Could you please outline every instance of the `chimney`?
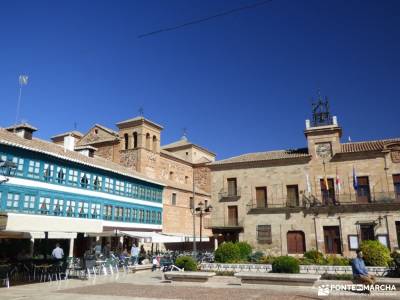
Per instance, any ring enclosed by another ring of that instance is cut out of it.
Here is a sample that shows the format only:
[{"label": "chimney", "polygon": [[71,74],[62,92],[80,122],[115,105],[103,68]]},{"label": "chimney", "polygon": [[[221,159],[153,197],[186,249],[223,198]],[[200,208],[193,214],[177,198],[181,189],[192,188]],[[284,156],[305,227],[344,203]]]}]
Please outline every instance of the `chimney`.
[{"label": "chimney", "polygon": [[32,140],[33,132],[37,131],[38,129],[27,123],[22,123],[20,124],[19,124],[6,128],[7,131],[12,132],[19,136],[20,137],[25,139]]},{"label": "chimney", "polygon": [[74,148],[75,151],[79,152],[79,153],[88,157],[94,157],[94,152],[98,149],[92,146],[87,145],[85,146],[79,146]]},{"label": "chimney", "polygon": [[74,151],[75,145],[75,137],[71,135],[68,135],[64,137],[64,151]]}]

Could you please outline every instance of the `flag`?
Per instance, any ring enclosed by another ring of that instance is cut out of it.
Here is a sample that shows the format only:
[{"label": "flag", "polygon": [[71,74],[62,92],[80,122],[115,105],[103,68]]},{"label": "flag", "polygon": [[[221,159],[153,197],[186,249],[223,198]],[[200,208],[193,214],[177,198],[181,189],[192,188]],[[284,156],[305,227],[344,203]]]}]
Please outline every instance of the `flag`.
[{"label": "flag", "polygon": [[328,190],[329,190],[329,186],[327,176],[326,178],[326,173],[324,176],[324,181],[325,189]]},{"label": "flag", "polygon": [[20,75],[19,78],[19,82],[20,86],[22,86],[27,85],[28,81],[28,76],[26,75]]},{"label": "flag", "polygon": [[353,165],[353,186],[356,191],[358,188],[358,182],[356,174],[355,168]]},{"label": "flag", "polygon": [[312,190],[311,192],[311,186],[309,176],[307,172],[306,174],[306,180],[307,190],[308,194],[311,194]]},{"label": "flag", "polygon": [[337,167],[336,170],[336,186],[339,194],[341,191],[341,183],[340,178],[338,174]]}]

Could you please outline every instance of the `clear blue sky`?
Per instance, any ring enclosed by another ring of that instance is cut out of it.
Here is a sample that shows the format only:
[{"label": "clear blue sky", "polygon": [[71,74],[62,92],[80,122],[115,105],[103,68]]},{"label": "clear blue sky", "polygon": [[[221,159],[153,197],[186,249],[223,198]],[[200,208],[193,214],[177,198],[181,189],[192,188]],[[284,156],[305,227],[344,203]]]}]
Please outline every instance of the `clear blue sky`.
[{"label": "clear blue sky", "polygon": [[337,116],[344,130],[344,141],[350,135],[353,141],[394,137],[399,137],[400,96],[400,1],[365,1],[273,0],[270,4],[173,31],[138,39],[139,34],[175,25],[255,2],[251,0],[107,1],[20,1],[2,0],[0,6],[0,127],[14,123],[18,90],[18,75],[25,72],[30,76],[28,86],[24,88],[20,117],[39,128],[38,136],[47,139],[54,134],[73,129],[75,121],[79,130],[85,132],[96,122],[112,128],[116,122],[136,116],[140,106],[144,106],[145,116],[163,125],[162,143],[166,144],[180,138],[183,127],[187,127],[189,139],[217,153],[219,159],[249,152],[304,147],[306,143],[303,133],[305,119],[310,117],[310,98],[316,95],[317,88],[331,99],[332,113]]}]

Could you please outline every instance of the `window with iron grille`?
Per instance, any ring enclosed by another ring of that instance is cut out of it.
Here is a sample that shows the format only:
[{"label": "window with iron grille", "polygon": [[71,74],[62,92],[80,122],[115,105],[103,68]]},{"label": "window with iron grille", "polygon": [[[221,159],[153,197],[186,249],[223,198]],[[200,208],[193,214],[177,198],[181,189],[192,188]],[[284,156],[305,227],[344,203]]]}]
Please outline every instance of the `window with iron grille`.
[{"label": "window with iron grille", "polygon": [[272,242],[271,225],[257,225],[257,241],[260,243],[264,243],[271,244]]}]

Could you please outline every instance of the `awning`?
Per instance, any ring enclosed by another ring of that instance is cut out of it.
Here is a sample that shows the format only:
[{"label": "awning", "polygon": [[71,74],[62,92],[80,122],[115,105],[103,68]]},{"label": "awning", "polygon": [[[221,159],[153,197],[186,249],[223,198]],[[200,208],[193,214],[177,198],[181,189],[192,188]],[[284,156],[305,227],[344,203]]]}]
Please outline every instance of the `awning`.
[{"label": "awning", "polygon": [[103,229],[102,220],[73,218],[52,216],[35,215],[25,214],[7,213],[0,215],[0,230],[18,232],[49,232],[49,239],[51,235],[56,236],[56,233],[69,233],[86,232],[101,233]]},{"label": "awning", "polygon": [[[120,234],[128,236],[135,238],[142,239],[146,242],[153,243],[177,243],[193,241],[193,237],[189,236],[181,235],[173,235],[153,232],[149,232],[129,231],[119,231]],[[202,237],[202,241],[206,242],[209,241],[209,237]],[[196,241],[200,241],[200,237],[196,237]]]}]

